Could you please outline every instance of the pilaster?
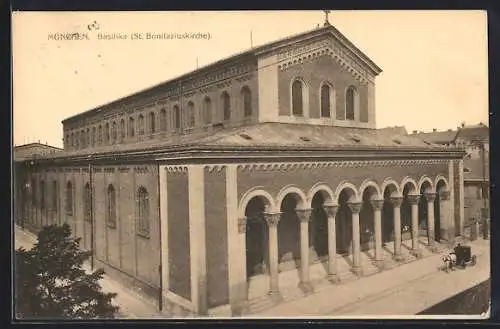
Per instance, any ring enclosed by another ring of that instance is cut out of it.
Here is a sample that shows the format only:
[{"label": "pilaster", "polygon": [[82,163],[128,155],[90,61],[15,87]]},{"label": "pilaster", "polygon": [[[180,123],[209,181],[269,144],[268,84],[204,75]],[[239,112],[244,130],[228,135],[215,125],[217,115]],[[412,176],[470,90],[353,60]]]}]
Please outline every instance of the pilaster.
[{"label": "pilaster", "polygon": [[168,243],[168,197],[167,174],[167,170],[165,165],[161,165],[163,166],[159,166],[159,188],[160,210],[160,225],[161,251],[161,260],[162,292],[163,296],[166,296],[169,288],[169,266]]},{"label": "pilaster", "polygon": [[191,276],[191,297],[195,313],[203,315],[207,313],[207,285],[206,262],[205,220],[204,175],[203,165],[188,165],[188,183],[189,205],[189,232],[191,247],[190,246]]}]

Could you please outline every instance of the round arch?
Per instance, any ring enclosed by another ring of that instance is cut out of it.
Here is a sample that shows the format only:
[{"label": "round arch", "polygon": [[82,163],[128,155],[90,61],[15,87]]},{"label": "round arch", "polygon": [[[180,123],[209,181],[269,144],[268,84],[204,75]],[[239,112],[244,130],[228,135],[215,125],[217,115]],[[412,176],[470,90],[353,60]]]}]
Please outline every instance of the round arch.
[{"label": "round arch", "polygon": [[412,192],[417,193],[418,191],[419,185],[415,180],[408,176],[406,176],[402,181],[400,185],[400,190],[402,194],[404,190],[404,188],[409,182],[412,186],[413,188],[414,189],[409,192]]},{"label": "round arch", "polygon": [[336,113],[336,89],[334,85],[331,81],[327,80],[323,80],[320,84],[318,92],[318,104],[320,104],[320,117],[324,118],[327,117],[322,115],[322,94],[323,88],[324,86],[328,87],[328,96],[329,110],[328,117],[331,118],[335,117]]},{"label": "round arch", "polygon": [[376,193],[375,198],[380,199],[383,195],[380,188],[377,184],[377,183],[372,180],[368,179],[364,181],[363,181],[359,189],[359,196],[362,197],[363,197],[364,192],[367,188],[372,187],[375,189]]},{"label": "round arch", "polygon": [[276,202],[275,205],[276,209],[280,209],[283,199],[289,194],[293,194],[297,196],[298,196],[297,205],[298,209],[306,209],[308,206],[307,197],[301,189],[295,185],[287,185],[280,190],[276,198]]},{"label": "round arch", "polygon": [[430,192],[434,192],[434,185],[433,181],[427,176],[425,175],[421,177],[418,183],[418,191],[422,191],[421,190],[425,183],[428,183],[429,185],[429,190]]},{"label": "round arch", "polygon": [[386,189],[387,188],[391,186],[395,189],[396,194],[391,196],[401,196],[402,194],[401,189],[399,185],[394,179],[390,178],[386,178],[381,185],[381,188],[380,188],[382,195],[383,195]]},{"label": "round arch", "polygon": [[269,193],[259,186],[260,187],[255,187],[245,192],[240,201],[238,211],[240,218],[243,218],[245,215],[245,211],[248,204],[254,197],[262,197],[264,200],[267,208],[266,211],[271,212],[275,212],[275,205],[273,197]]},{"label": "round arch", "polygon": [[449,190],[449,186],[448,181],[443,175],[437,175],[435,179],[434,184],[435,192],[437,192],[438,185],[440,182],[444,182],[445,188],[447,190]]},{"label": "round arch", "polygon": [[359,195],[356,186],[351,183],[347,181],[342,181],[337,187],[335,193],[335,199],[338,203],[338,199],[342,190],[346,189],[350,189],[353,193],[350,199],[352,201],[359,201]]},{"label": "round arch", "polygon": [[307,202],[309,206],[311,206],[314,196],[317,192],[321,192],[325,197],[325,203],[336,204],[337,204],[337,200],[335,198],[335,194],[331,188],[325,183],[321,182],[314,184],[314,186],[308,191],[307,198]]}]

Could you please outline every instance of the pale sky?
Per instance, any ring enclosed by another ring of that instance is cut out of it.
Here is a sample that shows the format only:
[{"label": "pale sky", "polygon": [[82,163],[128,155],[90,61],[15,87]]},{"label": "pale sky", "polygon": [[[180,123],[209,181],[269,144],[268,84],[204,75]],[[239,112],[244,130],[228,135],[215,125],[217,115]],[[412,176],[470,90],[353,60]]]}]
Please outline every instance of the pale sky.
[{"label": "pale sky", "polygon": [[[71,116],[196,69],[196,60],[202,66],[250,48],[250,30],[254,46],[313,29],[324,21],[324,13],[320,11],[266,11],[258,12],[94,12],[13,13],[13,119],[14,145],[36,141],[62,147],[62,120]],[[456,128],[464,120],[467,124],[488,123],[487,19],[484,11],[331,11],[329,21],[384,70],[376,80],[376,116],[377,128],[404,124],[408,131]],[[193,32],[210,33],[211,40],[98,40],[96,31],[90,32],[87,27],[95,21],[99,24],[101,33],[148,33]],[[56,32],[88,32],[90,41],[48,40],[48,34]]]}]

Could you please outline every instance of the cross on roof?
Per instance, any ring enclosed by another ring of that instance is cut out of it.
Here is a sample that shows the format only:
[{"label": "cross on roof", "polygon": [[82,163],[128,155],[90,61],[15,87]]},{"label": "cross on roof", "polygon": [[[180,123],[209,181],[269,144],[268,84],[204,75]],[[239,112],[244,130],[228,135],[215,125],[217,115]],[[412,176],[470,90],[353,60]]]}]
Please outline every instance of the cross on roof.
[{"label": "cross on roof", "polygon": [[323,11],[325,14],[325,20],[324,25],[326,26],[330,25],[329,21],[328,20],[328,16],[331,11],[329,10],[323,10]]}]

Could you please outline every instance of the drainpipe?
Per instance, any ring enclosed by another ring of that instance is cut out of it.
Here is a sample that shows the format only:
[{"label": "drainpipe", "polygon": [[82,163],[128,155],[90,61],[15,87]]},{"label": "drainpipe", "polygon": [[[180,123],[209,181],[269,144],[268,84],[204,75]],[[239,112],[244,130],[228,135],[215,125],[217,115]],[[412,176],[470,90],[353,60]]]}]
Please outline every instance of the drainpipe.
[{"label": "drainpipe", "polygon": [[159,276],[159,280],[158,303],[158,308],[161,313],[163,309],[163,288],[162,265],[163,267],[162,260],[162,232],[161,213],[161,209],[160,186],[160,166],[158,162],[157,167],[158,176],[157,189],[157,212],[159,221],[159,251],[160,249],[159,260],[160,260],[158,268]]}]

